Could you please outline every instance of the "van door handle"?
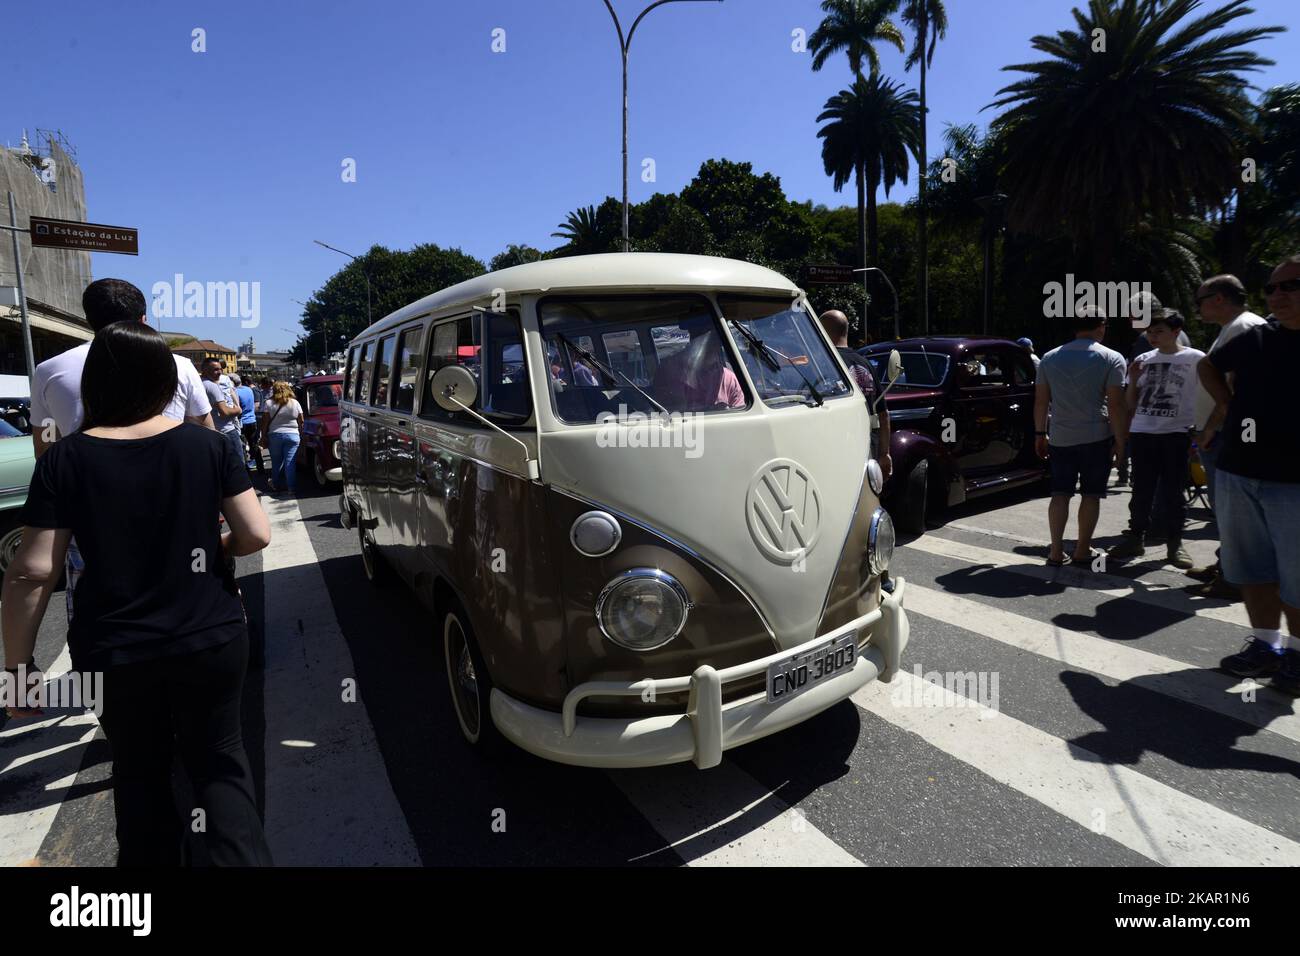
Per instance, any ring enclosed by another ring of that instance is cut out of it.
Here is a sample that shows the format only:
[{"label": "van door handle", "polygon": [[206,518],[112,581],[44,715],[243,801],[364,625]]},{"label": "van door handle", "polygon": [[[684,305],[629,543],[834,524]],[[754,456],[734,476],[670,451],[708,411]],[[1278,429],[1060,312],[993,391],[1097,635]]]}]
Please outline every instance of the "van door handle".
[{"label": "van door handle", "polygon": [[[395,423],[400,427],[409,427],[409,421],[405,420],[399,420]],[[1018,407],[1017,405],[1012,407]]]}]

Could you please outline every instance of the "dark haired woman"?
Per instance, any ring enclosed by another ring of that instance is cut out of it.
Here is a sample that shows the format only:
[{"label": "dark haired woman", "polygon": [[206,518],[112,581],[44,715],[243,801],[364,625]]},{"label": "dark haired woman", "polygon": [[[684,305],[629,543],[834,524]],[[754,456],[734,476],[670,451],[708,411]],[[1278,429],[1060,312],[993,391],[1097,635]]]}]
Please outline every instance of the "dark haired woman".
[{"label": "dark haired woman", "polygon": [[[248,659],[248,633],[227,559],[259,551],[270,542],[269,523],[252,489],[243,463],[220,433],[161,415],[176,390],[177,365],[160,333],[141,323],[115,323],[96,332],[81,379],[85,419],[79,431],[55,443],[37,463],[24,512],[23,542],[4,576],[0,615],[7,669],[31,660],[39,623],[59,576],[69,539],[75,535],[85,566],[74,593],[68,644],[75,671],[104,673],[100,722],[111,745],[120,866],[180,864],[185,829],[176,811],[171,784],[173,757],[178,753],[192,782],[196,809],[203,810],[203,836],[212,861],[219,865],[260,865],[272,862],[257,810],[240,724],[242,686]],[[221,514],[232,530],[220,534]]]}]

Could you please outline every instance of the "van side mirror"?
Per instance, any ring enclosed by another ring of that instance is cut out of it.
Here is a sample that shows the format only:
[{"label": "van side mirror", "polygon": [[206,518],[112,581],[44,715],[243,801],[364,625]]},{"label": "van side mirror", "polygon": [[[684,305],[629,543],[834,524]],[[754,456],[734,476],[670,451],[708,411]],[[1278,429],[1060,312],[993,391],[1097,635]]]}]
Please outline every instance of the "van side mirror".
[{"label": "van side mirror", "polygon": [[467,369],[458,365],[449,365],[437,370],[431,381],[431,389],[433,397],[438,406],[448,412],[462,411],[473,407],[477,398],[477,381]]},{"label": "van side mirror", "polygon": [[887,381],[891,384],[895,382],[899,377],[902,371],[901,355],[896,348],[889,353],[887,368]]}]

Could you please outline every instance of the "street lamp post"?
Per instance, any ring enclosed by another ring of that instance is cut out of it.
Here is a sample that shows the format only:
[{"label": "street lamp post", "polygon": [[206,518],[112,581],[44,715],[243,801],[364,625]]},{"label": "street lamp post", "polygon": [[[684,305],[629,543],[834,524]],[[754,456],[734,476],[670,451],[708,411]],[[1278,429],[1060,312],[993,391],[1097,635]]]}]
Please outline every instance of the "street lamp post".
[{"label": "street lamp post", "polygon": [[[622,59],[622,182],[623,186],[622,201],[622,243],[624,252],[630,252],[628,184],[628,57],[631,41],[636,28],[644,17],[654,8],[670,2],[708,2],[708,0],[657,0],[644,9],[637,17],[625,38],[618,17],[609,0],[603,0],[615,24],[618,35]],[[715,0],[720,3],[724,0]]]},{"label": "street lamp post", "polygon": [[[371,287],[367,268],[363,262],[362,268],[363,277],[365,281],[367,292],[367,325],[374,323],[371,316]],[[356,262],[362,262],[360,258],[347,252],[317,240],[313,240],[314,243],[330,250],[344,255]]]},{"label": "street lamp post", "polygon": [[[855,269],[852,271],[864,273],[864,281],[865,279],[865,273],[878,273],[884,280],[893,294],[894,310],[895,340],[900,339],[900,327],[899,302],[897,290],[892,282],[884,271],[877,267],[865,267],[867,268]],[[866,332],[865,323],[864,325],[864,335]]]}]

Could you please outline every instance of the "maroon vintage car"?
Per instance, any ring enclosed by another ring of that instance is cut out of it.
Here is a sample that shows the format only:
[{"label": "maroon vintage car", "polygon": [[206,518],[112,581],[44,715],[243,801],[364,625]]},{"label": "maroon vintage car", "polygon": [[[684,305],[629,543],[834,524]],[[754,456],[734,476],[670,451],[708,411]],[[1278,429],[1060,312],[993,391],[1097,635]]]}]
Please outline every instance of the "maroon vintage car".
[{"label": "maroon vintage car", "polygon": [[295,389],[304,413],[303,440],[297,460],[299,466],[309,470],[318,486],[323,488],[330,482],[342,481],[342,471],[339,446],[340,428],[339,401],[342,392],[343,374],[323,374],[302,379]]},{"label": "maroon vintage car", "polygon": [[1033,423],[1035,367],[1028,352],[1013,341],[995,338],[941,336],[877,343],[859,351],[871,364],[878,381],[883,383],[890,350],[898,349],[903,370],[885,400],[891,418],[893,473],[883,492],[887,506],[898,527],[918,534],[924,531],[928,515],[972,497],[1040,481],[1047,473],[1046,464],[1034,454]]}]

